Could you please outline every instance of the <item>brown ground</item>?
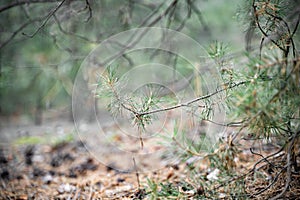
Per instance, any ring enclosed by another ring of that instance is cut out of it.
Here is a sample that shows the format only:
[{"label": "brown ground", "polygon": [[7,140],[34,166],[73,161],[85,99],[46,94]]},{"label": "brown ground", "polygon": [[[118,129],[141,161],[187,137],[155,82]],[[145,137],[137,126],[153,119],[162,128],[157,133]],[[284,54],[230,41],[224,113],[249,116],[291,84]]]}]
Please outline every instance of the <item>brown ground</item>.
[{"label": "brown ground", "polygon": [[[145,154],[160,150],[164,147],[154,139],[145,139],[143,151],[140,147],[140,142],[138,138],[130,140],[122,132],[122,128],[109,123],[104,126],[103,131],[109,135],[108,140],[99,140],[99,131],[94,124],[84,125],[79,128],[84,132],[79,139],[73,124],[62,120],[46,123],[41,127],[21,125],[3,128],[1,130],[0,167],[0,199],[7,199],[136,199],[149,198],[149,186],[147,189],[147,178],[156,182],[167,182],[177,185],[182,190],[181,182],[190,183],[195,187],[193,191],[181,191],[187,199],[196,199],[196,193],[205,198],[209,193],[208,189],[213,189],[219,193],[222,199],[226,186],[218,183],[209,187],[202,183],[203,189],[192,182],[191,173],[186,163],[173,162],[169,164],[161,154],[152,156],[136,157],[127,152],[132,152],[136,155]],[[260,177],[250,172],[247,176],[239,177],[246,183],[246,193],[251,194],[260,193],[250,198],[266,199],[279,193],[285,185],[286,174],[282,173],[271,187],[263,193],[259,192],[272,183],[279,169],[271,170],[263,161],[260,169]],[[242,143],[241,151],[237,154],[233,165],[234,171],[243,174],[248,172],[260,157],[249,152],[249,143]],[[285,196],[290,199],[298,199],[300,192],[299,174],[293,174],[289,190]],[[209,174],[209,161],[199,162],[195,161],[195,165],[199,173],[205,177]],[[265,156],[278,149],[266,146],[257,150]],[[110,144],[125,148],[125,153],[121,154],[112,148]],[[282,153],[271,162],[279,163],[283,161],[285,157]],[[232,183],[234,179],[229,181],[227,185]]]}]

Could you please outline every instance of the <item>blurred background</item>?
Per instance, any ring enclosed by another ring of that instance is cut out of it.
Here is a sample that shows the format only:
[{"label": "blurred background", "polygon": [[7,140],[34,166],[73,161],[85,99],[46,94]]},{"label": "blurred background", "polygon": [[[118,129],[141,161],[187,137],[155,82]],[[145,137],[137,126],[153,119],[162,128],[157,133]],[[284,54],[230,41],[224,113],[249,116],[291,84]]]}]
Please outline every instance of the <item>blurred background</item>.
[{"label": "blurred background", "polygon": [[[104,40],[123,31],[135,28],[151,26],[169,28],[179,31],[191,37],[206,48],[216,40],[221,41],[228,47],[231,52],[242,52],[244,48],[244,39],[243,20],[238,13],[243,11],[242,1],[234,0],[229,2],[216,0],[189,1],[171,1],[129,0],[125,1],[111,0],[96,1],[70,0],[60,1],[56,0],[34,1],[16,1],[2,0],[0,4],[0,29],[1,33],[0,40],[0,127],[1,135],[14,135],[10,132],[22,135],[29,131],[22,132],[22,127],[43,127],[43,132],[60,131],[64,127],[63,122],[72,126],[73,121],[72,110],[72,94],[74,81],[81,64],[86,56],[100,43]],[[134,65],[135,58],[123,56],[123,61],[126,66]],[[87,108],[95,106],[87,103]],[[180,59],[175,61],[180,63]]]}]

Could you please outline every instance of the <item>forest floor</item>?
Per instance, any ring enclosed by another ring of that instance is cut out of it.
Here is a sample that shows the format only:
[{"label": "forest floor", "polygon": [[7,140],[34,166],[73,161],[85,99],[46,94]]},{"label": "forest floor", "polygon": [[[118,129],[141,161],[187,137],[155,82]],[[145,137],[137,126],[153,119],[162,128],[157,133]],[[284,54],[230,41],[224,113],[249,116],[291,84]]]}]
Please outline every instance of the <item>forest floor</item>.
[{"label": "forest floor", "polygon": [[[104,142],[99,142],[97,126],[93,125],[85,125],[79,128],[84,131],[85,135],[77,135],[73,124],[62,120],[46,123],[41,126],[14,126],[1,129],[2,137],[8,134],[16,135],[10,139],[2,139],[0,151],[0,199],[133,199],[151,199],[150,196],[160,199],[207,199],[210,188],[215,188],[219,199],[225,199],[229,196],[219,180],[210,185],[203,183],[199,184],[195,183],[195,178],[187,162],[181,162],[177,160],[173,162],[166,162],[166,158],[162,155],[151,157],[140,158],[128,155],[128,151],[134,152],[136,147],[140,145],[140,141],[136,139],[130,141],[120,134],[114,134],[121,130],[112,124],[102,129],[109,134],[109,140],[113,145],[126,142],[125,153],[120,155],[118,151]],[[229,186],[233,180],[242,179],[246,187],[245,192],[249,194],[259,194],[250,198],[264,199],[279,193],[285,184],[285,172],[276,178],[276,169],[270,170],[266,162],[259,166],[261,171],[260,177],[254,176],[249,176],[254,165],[260,160],[262,155],[266,156],[278,150],[277,148],[268,149],[268,145],[264,145],[264,153],[255,155],[249,151],[249,147],[244,143],[241,151],[235,155],[233,167],[235,174],[243,175],[224,182]],[[218,178],[210,167],[210,163],[206,161],[194,164],[203,178],[199,178],[199,182],[203,181],[212,182]],[[295,199],[300,193],[300,176],[296,174],[292,176],[291,188],[286,197]],[[148,155],[149,152],[160,150],[162,146],[158,145],[157,140],[146,140],[142,152],[136,152]],[[167,185],[158,183],[167,183],[177,187],[180,193],[163,193],[161,188]],[[284,159],[282,155],[272,158],[280,162]],[[156,191],[150,186],[157,182]],[[271,184],[270,189],[260,192]],[[187,182],[191,187],[182,184]],[[272,183],[275,178],[276,184]]]}]

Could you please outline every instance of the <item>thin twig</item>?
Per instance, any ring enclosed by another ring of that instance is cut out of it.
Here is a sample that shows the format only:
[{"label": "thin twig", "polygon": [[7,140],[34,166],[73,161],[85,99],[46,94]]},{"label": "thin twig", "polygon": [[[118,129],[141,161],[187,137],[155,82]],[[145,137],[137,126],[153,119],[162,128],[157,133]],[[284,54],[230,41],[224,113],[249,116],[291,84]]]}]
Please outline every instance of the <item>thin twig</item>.
[{"label": "thin twig", "polygon": [[239,122],[222,123],[220,123],[213,121],[209,119],[202,119],[200,120],[206,121],[212,123],[216,125],[227,127],[241,127],[242,123],[243,125],[244,120]]},{"label": "thin twig", "polygon": [[36,21],[41,21],[41,18],[37,18],[39,19],[30,20],[25,23],[18,28],[18,29],[13,32],[7,40],[0,44],[0,49],[7,45],[10,41],[14,39],[18,33],[19,33],[26,27]]},{"label": "thin twig", "polygon": [[263,35],[268,39],[280,49],[285,52],[286,50],[279,45],[276,41],[271,38],[270,37],[263,29],[261,26],[260,22],[259,21],[258,15],[259,17],[259,15],[256,9],[255,0],[253,0],[252,7],[253,7],[255,19],[257,26]]},{"label": "thin twig", "polygon": [[[230,180],[226,180],[225,182],[221,183],[217,186],[214,187],[213,190],[216,190],[228,184],[228,182],[230,182],[238,180],[247,176],[251,174],[256,172],[258,170],[265,166],[266,165],[263,165],[256,169],[256,166],[264,160],[265,159],[260,159],[262,160],[257,161],[252,169],[248,171],[248,172],[236,177],[231,178]],[[283,148],[278,151],[264,158],[268,158],[278,155],[283,149]],[[280,156],[283,155],[282,153]]]},{"label": "thin twig", "polygon": [[264,157],[255,163],[252,169],[254,171],[256,171],[260,169],[261,168],[256,169],[256,166],[263,161],[264,161],[269,158],[273,157],[277,155],[281,152],[283,151],[284,147],[283,147],[276,152],[269,155],[265,157]]},{"label": "thin twig", "polygon": [[[127,41],[126,43],[127,45],[122,49],[115,54],[105,60],[101,63],[99,63],[100,65],[105,66],[106,64],[110,62],[114,59],[120,57],[127,50],[135,46],[144,36],[149,30],[150,29],[144,29],[140,34],[140,35],[133,34]],[[154,19],[148,24],[147,23],[148,18],[149,19],[152,17],[149,17],[138,27],[143,27],[141,25],[145,25],[149,27],[153,26],[157,23],[165,16],[169,13],[173,6],[174,7],[176,5],[178,0],[173,0],[170,4],[165,10],[164,12]]]},{"label": "thin twig", "polygon": [[276,181],[277,181],[280,175],[287,167],[284,167],[284,168],[280,170],[280,172],[276,174],[276,175],[270,184],[261,190],[256,193],[250,195],[250,197],[253,197],[261,194],[267,190],[273,185],[274,185]]},{"label": "thin twig", "polygon": [[181,31],[184,27],[188,19],[190,19],[191,13],[190,15],[190,10],[188,10],[188,12],[185,17],[180,24],[175,30],[177,31]]},{"label": "thin twig", "polygon": [[88,8],[89,14],[88,18],[84,21],[87,22],[92,18],[92,10],[91,6],[89,2],[89,0],[86,0],[86,8]]},{"label": "thin twig", "polygon": [[172,106],[164,108],[154,110],[140,113],[136,113],[140,116],[152,114],[165,111],[176,109],[181,107],[185,107],[189,106],[194,103],[202,100],[207,99],[215,95],[228,90],[250,82],[251,81],[240,81],[242,82],[235,83],[225,88],[224,88],[217,90],[216,91],[206,95],[202,96],[199,97],[189,101]]},{"label": "thin twig", "polygon": [[26,36],[31,38],[35,36],[47,23],[51,17],[55,14],[64,3],[67,0],[63,0],[52,12],[50,12],[44,21],[38,28],[38,29],[31,34],[30,35],[23,32],[22,34]]},{"label": "thin twig", "polygon": [[253,151],[253,148],[250,148],[250,152],[255,155],[257,155],[261,157],[262,157],[263,160],[273,167],[276,167],[270,162],[269,162],[267,158],[266,158],[261,154]]},{"label": "thin twig", "polygon": [[157,13],[164,4],[164,2],[163,2],[158,6],[156,7],[154,11],[147,16],[138,27],[141,28],[147,26],[148,21],[156,14],[157,14]]},{"label": "thin twig", "polygon": [[54,3],[62,1],[60,0],[20,0],[13,2],[9,4],[5,5],[1,7],[0,8],[0,13],[6,10],[19,6],[26,4],[41,3]]},{"label": "thin twig", "polygon": [[198,19],[204,28],[205,31],[209,33],[211,33],[211,31],[209,27],[205,21],[202,15],[202,13],[194,3],[196,1],[191,1],[190,4],[191,9],[196,13]]},{"label": "thin twig", "polygon": [[134,156],[132,159],[133,159],[133,162],[136,174],[137,181],[138,185],[138,189],[142,188],[141,187],[139,177],[139,175],[136,163]]},{"label": "thin twig", "polygon": [[[292,38],[296,32],[298,28],[300,20],[300,14],[299,12],[296,24],[292,33],[290,37]],[[293,56],[296,57],[296,51],[294,42],[292,39],[293,51]]]},{"label": "thin twig", "polygon": [[297,30],[299,25],[300,19],[300,14],[299,12],[296,24],[293,31],[291,35],[291,37],[293,37]]},{"label": "thin twig", "polygon": [[60,22],[56,16],[55,13],[53,16],[55,21],[58,26],[59,30],[64,34],[73,36],[85,41],[92,43],[97,43],[100,41],[94,41],[89,39],[89,38],[79,35],[75,34],[75,33],[64,30]]},{"label": "thin twig", "polygon": [[293,146],[294,148],[296,138],[297,138],[300,133],[300,131],[296,133],[295,133],[290,142],[289,143],[287,155],[287,164],[286,183],[284,188],[281,193],[270,199],[272,200],[276,200],[280,198],[285,194],[289,187],[291,182],[291,177],[292,171],[291,173],[292,163],[292,157],[291,157]]}]

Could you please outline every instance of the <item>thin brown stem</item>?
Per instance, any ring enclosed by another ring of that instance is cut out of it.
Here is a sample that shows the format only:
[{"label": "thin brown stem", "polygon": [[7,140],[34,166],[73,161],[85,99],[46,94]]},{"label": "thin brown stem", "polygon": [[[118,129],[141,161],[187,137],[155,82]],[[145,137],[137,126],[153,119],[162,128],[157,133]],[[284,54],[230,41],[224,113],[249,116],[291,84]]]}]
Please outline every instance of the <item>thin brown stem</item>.
[{"label": "thin brown stem", "polygon": [[259,21],[259,15],[256,8],[255,1],[256,0],[253,0],[252,6],[254,13],[255,19],[255,23],[256,21],[257,26],[262,34],[274,44],[280,49],[285,52],[287,50],[283,48],[274,40],[264,31]]},{"label": "thin brown stem", "polygon": [[136,173],[136,176],[139,190],[141,188],[139,176],[138,170],[134,156],[132,159],[133,159],[134,168]]},{"label": "thin brown stem", "polygon": [[35,36],[43,27],[44,29],[44,27],[52,16],[59,10],[66,0],[64,0],[51,12],[50,12],[42,24],[31,34],[21,33],[24,35],[31,38]]},{"label": "thin brown stem", "polygon": [[207,99],[215,95],[227,90],[232,89],[241,85],[243,85],[247,83],[249,83],[249,81],[243,81],[236,83],[224,88],[217,90],[216,91],[206,95],[202,96],[199,97],[189,101],[172,106],[164,108],[154,110],[140,113],[137,114],[140,116],[153,114],[155,113],[167,111],[175,109],[182,107],[186,107],[191,105],[199,101]]},{"label": "thin brown stem", "polygon": [[289,143],[287,154],[287,164],[286,181],[285,186],[281,193],[270,199],[272,200],[276,200],[282,197],[287,191],[289,187],[292,180],[292,170],[291,172],[292,166],[292,150],[295,144],[296,138],[299,136],[300,132],[295,133],[290,142]]}]

